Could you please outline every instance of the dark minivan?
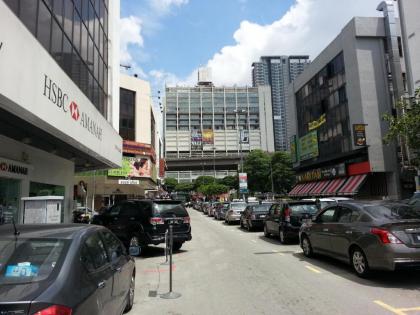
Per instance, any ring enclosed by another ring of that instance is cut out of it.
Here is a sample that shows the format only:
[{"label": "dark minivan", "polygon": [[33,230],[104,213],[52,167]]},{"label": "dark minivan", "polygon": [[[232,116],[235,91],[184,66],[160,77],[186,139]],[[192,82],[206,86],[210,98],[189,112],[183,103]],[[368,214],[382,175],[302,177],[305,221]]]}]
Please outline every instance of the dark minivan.
[{"label": "dark minivan", "polygon": [[117,204],[108,209],[104,214],[96,216],[92,219],[92,223],[106,226],[118,236],[127,248],[132,247],[137,247],[141,248],[150,245],[157,245],[165,242],[165,234],[169,227],[168,221],[174,222],[174,238],[173,249],[178,250],[182,247],[183,243],[192,240],[189,214],[183,205],[183,201],[169,200],[129,200]]},{"label": "dark minivan", "polygon": [[279,236],[280,242],[283,244],[287,243],[292,240],[299,240],[299,231],[303,221],[312,217],[318,210],[316,203],[312,201],[282,201],[272,205],[266,218],[264,224],[264,235],[267,237],[271,235],[275,235]]}]

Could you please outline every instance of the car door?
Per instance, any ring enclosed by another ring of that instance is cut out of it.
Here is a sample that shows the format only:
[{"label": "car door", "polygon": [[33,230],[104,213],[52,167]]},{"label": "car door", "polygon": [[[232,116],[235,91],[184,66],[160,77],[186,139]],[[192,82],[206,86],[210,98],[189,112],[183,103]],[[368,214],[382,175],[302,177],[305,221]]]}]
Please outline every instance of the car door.
[{"label": "car door", "polygon": [[132,271],[131,264],[128,263],[130,259],[126,252],[125,248],[121,242],[118,238],[108,231],[102,231],[101,233],[105,245],[107,250],[108,257],[111,262],[112,268],[114,272],[114,284],[112,292],[112,298],[115,299],[115,303],[120,304],[118,309],[122,310],[125,306],[125,300],[127,296],[129,288]]},{"label": "car door", "polygon": [[100,232],[95,232],[84,241],[81,250],[81,261],[87,272],[87,280],[92,284],[95,290],[81,307],[80,314],[92,314],[89,312],[84,312],[83,309],[90,310],[93,304],[98,311],[98,314],[109,315],[113,315],[117,314],[118,308],[114,301],[113,296],[114,279],[112,267],[107,254],[106,249],[99,233]]},{"label": "car door", "polygon": [[310,230],[310,239],[312,247],[317,251],[320,251],[330,253],[331,249],[330,236],[331,238],[330,231],[331,227],[335,220],[335,218],[338,207],[330,207],[325,210],[318,215],[316,219],[312,224]]},{"label": "car door", "polygon": [[282,211],[283,204],[277,204],[275,208],[273,213],[272,226],[272,232],[279,234],[279,228],[281,223],[281,219]]},{"label": "car door", "polygon": [[277,204],[275,204],[271,206],[265,222],[268,232],[270,232],[270,233],[274,231],[273,227],[274,213],[275,210],[277,206]]}]

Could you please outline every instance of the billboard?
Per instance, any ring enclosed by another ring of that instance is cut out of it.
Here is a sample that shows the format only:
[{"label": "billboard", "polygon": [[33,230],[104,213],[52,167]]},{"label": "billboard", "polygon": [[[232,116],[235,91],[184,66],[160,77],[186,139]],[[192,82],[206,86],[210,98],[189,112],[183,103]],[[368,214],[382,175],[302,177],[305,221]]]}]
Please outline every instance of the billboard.
[{"label": "billboard", "polygon": [[354,144],[356,146],[366,146],[366,125],[364,124],[353,124],[353,128]]},{"label": "billboard", "polygon": [[213,145],[214,143],[214,133],[212,129],[203,129],[202,136],[202,143],[207,145]]},{"label": "billboard", "polygon": [[202,135],[201,130],[191,130],[191,151],[202,151],[203,143]]},{"label": "billboard", "polygon": [[152,174],[152,170],[151,163],[150,159],[146,157],[123,157],[122,164],[122,168],[108,170],[108,176],[117,177],[146,177],[151,178]]},{"label": "billboard", "polygon": [[248,192],[247,177],[247,173],[239,173],[239,187],[240,193],[246,193]]},{"label": "billboard", "polygon": [[301,161],[310,159],[319,156],[318,139],[317,132],[316,130],[311,132],[300,138],[299,143],[300,162]]}]

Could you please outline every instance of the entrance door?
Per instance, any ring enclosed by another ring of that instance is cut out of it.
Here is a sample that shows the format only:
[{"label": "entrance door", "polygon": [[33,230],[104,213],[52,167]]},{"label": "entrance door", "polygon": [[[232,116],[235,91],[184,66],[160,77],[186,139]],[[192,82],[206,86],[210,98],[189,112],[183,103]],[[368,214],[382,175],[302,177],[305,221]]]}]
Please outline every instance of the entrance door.
[{"label": "entrance door", "polygon": [[3,178],[0,178],[0,224],[5,223],[11,223],[13,218],[17,224],[18,220],[19,209],[20,203],[20,180]]}]

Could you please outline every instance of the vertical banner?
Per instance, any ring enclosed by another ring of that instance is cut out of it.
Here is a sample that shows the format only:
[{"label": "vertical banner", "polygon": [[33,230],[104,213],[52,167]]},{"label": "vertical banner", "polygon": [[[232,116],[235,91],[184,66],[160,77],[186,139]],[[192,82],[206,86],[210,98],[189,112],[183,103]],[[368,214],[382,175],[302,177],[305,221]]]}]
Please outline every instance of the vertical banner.
[{"label": "vertical banner", "polygon": [[298,158],[297,141],[297,136],[295,135],[290,138],[290,151],[292,163],[296,163],[298,162]]},{"label": "vertical banner", "polygon": [[191,130],[191,151],[202,151],[203,144],[202,139],[202,135],[201,130]]},{"label": "vertical banner", "polygon": [[213,145],[214,143],[214,133],[212,129],[203,129],[202,136],[202,141],[204,145]]},{"label": "vertical banner", "polygon": [[353,124],[353,128],[354,144],[356,146],[366,146],[366,133],[365,128],[366,130],[366,125],[364,124]]},{"label": "vertical banner", "polygon": [[240,193],[246,193],[248,192],[247,177],[247,173],[239,173],[239,187]]},{"label": "vertical banner", "polygon": [[249,131],[247,130],[240,130],[240,142],[244,144],[248,144],[249,142]]},{"label": "vertical banner", "polygon": [[319,156],[318,140],[317,131],[315,130],[311,132],[300,138],[299,143],[299,150],[300,159],[301,161],[311,159]]}]

